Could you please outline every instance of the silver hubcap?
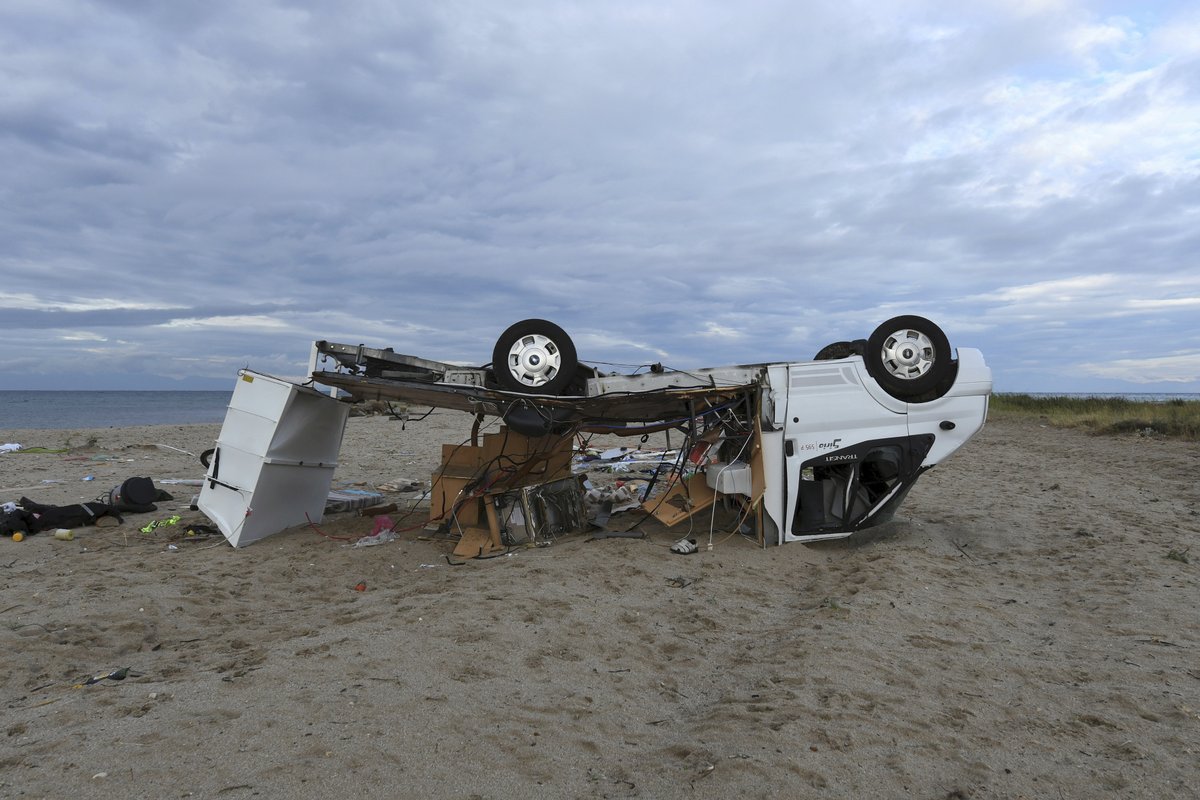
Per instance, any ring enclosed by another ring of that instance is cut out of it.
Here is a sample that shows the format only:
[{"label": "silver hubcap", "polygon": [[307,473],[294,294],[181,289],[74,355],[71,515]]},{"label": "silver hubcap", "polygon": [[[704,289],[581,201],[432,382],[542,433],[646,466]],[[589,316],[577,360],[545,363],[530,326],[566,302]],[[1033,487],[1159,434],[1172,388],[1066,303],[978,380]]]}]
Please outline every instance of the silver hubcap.
[{"label": "silver hubcap", "polygon": [[508,354],[507,365],[513,377],[522,384],[529,387],[539,387],[552,380],[559,373],[561,366],[561,355],[557,346],[551,339],[539,334],[531,334],[523,337],[513,344]]},{"label": "silver hubcap", "polygon": [[936,357],[936,352],[930,339],[919,331],[907,329],[894,332],[883,343],[881,356],[884,368],[895,377],[908,380],[915,379],[927,374],[932,367]]}]

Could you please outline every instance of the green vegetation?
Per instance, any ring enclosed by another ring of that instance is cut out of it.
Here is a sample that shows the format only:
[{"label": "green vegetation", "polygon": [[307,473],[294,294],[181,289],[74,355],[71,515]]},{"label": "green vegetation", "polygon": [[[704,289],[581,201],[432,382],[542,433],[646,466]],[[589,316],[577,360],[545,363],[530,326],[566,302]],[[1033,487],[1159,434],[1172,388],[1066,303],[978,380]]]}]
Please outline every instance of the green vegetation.
[{"label": "green vegetation", "polygon": [[98,439],[95,435],[91,435],[83,444],[76,443],[74,439],[75,434],[72,431],[66,438],[64,442],[65,448],[60,452],[68,452],[78,450],[93,449],[97,447],[98,443]]},{"label": "green vegetation", "polygon": [[1177,561],[1186,564],[1190,563],[1188,556],[1189,548],[1180,551],[1174,550],[1169,551],[1165,558]]},{"label": "green vegetation", "polygon": [[993,394],[989,407],[989,416],[994,419],[1036,419],[1057,427],[1084,429],[1092,433],[1112,435],[1130,433],[1195,441],[1200,439],[1200,401],[1174,399],[1161,402],[1134,401],[1122,398],[1097,398],[1061,396],[1035,397],[1025,394],[1000,394]]}]

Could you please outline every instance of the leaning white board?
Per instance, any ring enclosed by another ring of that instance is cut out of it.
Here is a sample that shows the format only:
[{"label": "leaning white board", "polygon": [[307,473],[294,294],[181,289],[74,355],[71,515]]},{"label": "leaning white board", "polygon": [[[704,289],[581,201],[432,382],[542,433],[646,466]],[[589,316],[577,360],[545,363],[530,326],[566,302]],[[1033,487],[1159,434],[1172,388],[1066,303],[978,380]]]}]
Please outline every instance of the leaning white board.
[{"label": "leaning white board", "polygon": [[232,546],[242,547],[293,526],[322,521],[350,407],[316,390],[248,370],[241,370],[198,500],[198,508],[217,526]]}]

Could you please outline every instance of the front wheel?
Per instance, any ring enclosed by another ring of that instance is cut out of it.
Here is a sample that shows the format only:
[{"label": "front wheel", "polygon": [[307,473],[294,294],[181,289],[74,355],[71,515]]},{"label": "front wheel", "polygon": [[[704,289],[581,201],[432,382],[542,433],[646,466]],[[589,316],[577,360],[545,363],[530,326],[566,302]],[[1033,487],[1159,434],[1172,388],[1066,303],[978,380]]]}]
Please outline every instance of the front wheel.
[{"label": "front wheel", "polygon": [[890,319],[879,326],[868,339],[864,357],[867,369],[888,394],[905,401],[924,402],[942,396],[950,387],[956,368],[946,335],[936,324],[923,317],[908,315]]},{"label": "front wheel", "polygon": [[510,326],[497,340],[493,353],[492,368],[496,381],[502,389],[530,394],[560,395],[574,379],[578,365],[574,344],[566,333],[558,326],[545,320],[527,319]]}]

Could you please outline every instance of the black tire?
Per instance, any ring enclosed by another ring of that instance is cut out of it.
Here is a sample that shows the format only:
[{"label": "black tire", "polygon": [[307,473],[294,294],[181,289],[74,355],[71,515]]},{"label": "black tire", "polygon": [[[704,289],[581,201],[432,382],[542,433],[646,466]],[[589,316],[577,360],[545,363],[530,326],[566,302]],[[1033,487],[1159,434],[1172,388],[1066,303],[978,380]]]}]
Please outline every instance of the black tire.
[{"label": "black tire", "polygon": [[529,394],[560,395],[575,380],[578,364],[575,347],[569,336],[559,326],[542,319],[527,319],[510,326],[498,339],[493,351],[492,370],[497,383],[502,389]]},{"label": "black tire", "polygon": [[845,341],[828,344],[817,353],[813,360],[833,360],[846,358],[852,355],[862,355],[867,341],[860,339],[853,341]]},{"label": "black tire", "polygon": [[504,413],[503,420],[509,429],[529,438],[540,438],[551,434],[562,436],[569,432],[572,426],[569,420],[573,415],[565,409],[549,409],[542,407],[532,406],[522,403]]},{"label": "black tire", "polygon": [[936,324],[922,317],[907,315],[890,319],[879,326],[868,339],[864,359],[867,370],[888,394],[898,399],[913,402],[927,402],[945,394],[953,383],[957,365],[953,358],[947,337]]}]

